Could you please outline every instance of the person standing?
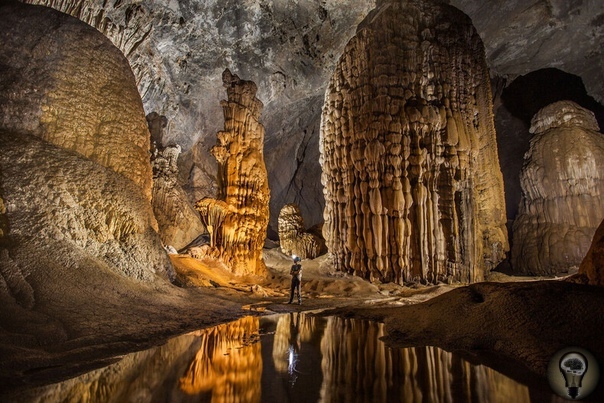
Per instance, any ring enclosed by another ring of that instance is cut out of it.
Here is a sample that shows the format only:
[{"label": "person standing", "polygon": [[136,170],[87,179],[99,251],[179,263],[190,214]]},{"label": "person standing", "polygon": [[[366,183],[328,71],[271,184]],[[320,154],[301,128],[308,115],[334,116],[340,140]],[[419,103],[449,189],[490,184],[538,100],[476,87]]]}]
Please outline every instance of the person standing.
[{"label": "person standing", "polygon": [[294,255],[293,259],[294,263],[291,268],[290,273],[291,277],[292,275],[290,294],[290,298],[288,304],[291,304],[293,301],[295,292],[297,292],[298,304],[301,304],[301,277],[302,273],[301,258]]}]

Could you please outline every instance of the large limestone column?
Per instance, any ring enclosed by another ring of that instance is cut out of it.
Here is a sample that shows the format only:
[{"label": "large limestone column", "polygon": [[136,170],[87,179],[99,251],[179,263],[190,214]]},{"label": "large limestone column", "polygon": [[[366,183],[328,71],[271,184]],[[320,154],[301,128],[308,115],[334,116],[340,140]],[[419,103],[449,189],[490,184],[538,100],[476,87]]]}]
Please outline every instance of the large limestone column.
[{"label": "large limestone column", "polygon": [[534,133],[521,175],[522,196],[517,217],[513,226],[512,266],[516,273],[530,275],[553,275],[567,273],[570,267],[579,265],[589,249],[594,233],[604,218],[604,139],[593,113],[570,101],[560,101],[542,108],[532,119],[530,131]]},{"label": "large limestone column", "polygon": [[502,177],[498,162],[492,111],[492,99],[483,46],[469,18],[455,8],[426,1],[393,1],[382,5],[372,12],[359,27],[357,34],[348,44],[336,68],[326,93],[321,126],[321,151],[322,179],[326,201],[324,235],[337,268],[371,279],[394,281],[398,283],[414,280],[433,282],[440,280],[478,281],[503,258],[508,247]]},{"label": "large limestone column", "polygon": [[211,235],[211,247],[217,249],[222,260],[235,274],[263,274],[265,270],[262,254],[269,217],[269,205],[270,193],[268,185],[268,178],[263,156],[264,128],[258,121],[263,107],[262,103],[256,96],[257,87],[253,82],[242,80],[227,69],[223,74],[223,82],[229,98],[221,102],[223,108],[225,121],[224,130],[217,133],[217,144],[211,149],[218,163],[218,191],[217,200],[208,198],[200,200],[196,205]]}]

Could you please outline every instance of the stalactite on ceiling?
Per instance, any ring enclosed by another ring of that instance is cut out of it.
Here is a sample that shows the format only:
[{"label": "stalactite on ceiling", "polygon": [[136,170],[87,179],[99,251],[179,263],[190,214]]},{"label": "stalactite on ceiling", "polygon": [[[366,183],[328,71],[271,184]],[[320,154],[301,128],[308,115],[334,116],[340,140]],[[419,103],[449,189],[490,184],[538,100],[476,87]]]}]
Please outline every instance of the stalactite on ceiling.
[{"label": "stalactite on ceiling", "polygon": [[322,180],[326,200],[324,235],[336,268],[373,280],[398,282],[479,281],[503,259],[508,248],[502,175],[499,167],[494,128],[490,84],[482,43],[467,16],[450,6],[424,1],[387,2],[368,16],[346,48],[336,68],[326,92],[321,127],[321,150]]}]

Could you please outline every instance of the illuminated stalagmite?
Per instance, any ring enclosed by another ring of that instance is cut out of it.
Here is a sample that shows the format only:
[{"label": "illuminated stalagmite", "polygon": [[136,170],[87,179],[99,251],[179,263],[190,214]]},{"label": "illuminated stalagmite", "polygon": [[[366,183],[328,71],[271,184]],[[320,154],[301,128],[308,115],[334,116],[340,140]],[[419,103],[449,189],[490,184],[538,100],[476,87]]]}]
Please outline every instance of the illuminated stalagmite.
[{"label": "illuminated stalagmite", "polygon": [[467,16],[447,5],[436,5],[428,1],[397,1],[386,3],[367,17],[345,49],[326,92],[321,127],[321,164],[326,206],[324,212],[324,236],[337,268],[371,279],[389,280],[399,283],[414,280],[433,282],[440,280],[478,281],[503,258],[508,248],[502,176],[499,168],[492,111],[492,99],[482,43]]},{"label": "illuminated stalagmite", "polygon": [[219,250],[221,258],[236,274],[262,274],[265,268],[262,258],[262,253],[269,217],[269,200],[270,196],[267,174],[263,156],[264,128],[258,121],[263,107],[262,102],[256,98],[257,87],[253,82],[242,80],[227,69],[223,74],[223,83],[228,93],[228,101],[222,101],[225,121],[224,130],[217,134],[218,142],[211,150],[218,163],[218,192],[217,199],[204,199],[195,204],[206,224],[211,220],[212,229],[209,229],[213,241],[213,247]]},{"label": "illuminated stalagmite", "polygon": [[320,255],[324,248],[324,241],[317,236],[305,231],[304,223],[300,209],[296,204],[287,204],[281,210],[278,218],[279,238],[281,251],[286,254],[291,255],[296,255],[302,258],[315,258]]},{"label": "illuminated stalagmite", "polygon": [[570,101],[560,101],[542,108],[532,119],[530,131],[534,133],[521,175],[522,196],[517,217],[513,226],[512,264],[514,271],[521,274],[542,275],[553,275],[567,272],[570,267],[579,265],[588,250],[595,232],[604,218],[604,140],[593,113]]}]

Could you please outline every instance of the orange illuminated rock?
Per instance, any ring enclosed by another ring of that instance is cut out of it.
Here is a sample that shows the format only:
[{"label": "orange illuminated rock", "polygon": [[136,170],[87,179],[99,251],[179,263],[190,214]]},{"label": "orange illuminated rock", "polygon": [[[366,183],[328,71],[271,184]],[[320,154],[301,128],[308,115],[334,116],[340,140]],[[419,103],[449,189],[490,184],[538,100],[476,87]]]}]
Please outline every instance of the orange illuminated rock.
[{"label": "orange illuminated rock", "polygon": [[326,91],[321,126],[321,160],[325,202],[323,233],[336,268],[371,279],[401,283],[412,281],[479,281],[503,259],[508,247],[502,177],[499,166],[493,118],[489,75],[485,60],[483,45],[468,17],[450,6],[426,1],[396,1],[385,3],[368,16],[345,48]]},{"label": "orange illuminated rock", "polygon": [[257,87],[253,82],[242,80],[227,69],[223,74],[223,84],[227,90],[228,100],[220,102],[223,108],[225,121],[224,130],[217,134],[217,144],[212,148],[212,152],[218,163],[218,199],[201,199],[196,206],[210,232],[212,247],[219,250],[221,260],[237,274],[263,274],[266,269],[262,259],[262,253],[269,217],[269,202],[270,196],[267,173],[263,156],[264,128],[258,121],[263,107],[262,102],[256,98]]}]

